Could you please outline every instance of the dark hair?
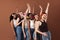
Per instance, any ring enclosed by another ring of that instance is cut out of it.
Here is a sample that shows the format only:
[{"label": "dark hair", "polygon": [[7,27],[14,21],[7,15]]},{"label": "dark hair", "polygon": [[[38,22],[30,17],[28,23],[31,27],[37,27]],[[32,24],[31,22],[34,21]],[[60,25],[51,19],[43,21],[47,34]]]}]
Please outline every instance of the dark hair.
[{"label": "dark hair", "polygon": [[17,13],[17,18],[21,19],[21,16],[18,14]]},{"label": "dark hair", "polygon": [[41,17],[43,14],[47,14],[44,12],[42,12]]},{"label": "dark hair", "polygon": [[44,12],[42,12],[42,14],[47,14]]},{"label": "dark hair", "polygon": [[[26,15],[30,18],[28,19],[34,20],[34,14],[30,13],[29,13]],[[31,18],[29,17],[31,14]]]},{"label": "dark hair", "polygon": [[13,20],[14,17],[11,15],[16,15],[16,18],[14,19],[17,19],[17,14],[16,13],[12,13],[9,18],[10,18],[10,23],[12,19]]},{"label": "dark hair", "polygon": [[33,13],[28,13],[27,16],[31,15]]},{"label": "dark hair", "polygon": [[9,16],[10,19],[10,23],[12,19],[13,21],[13,16],[11,14],[10,17]]}]

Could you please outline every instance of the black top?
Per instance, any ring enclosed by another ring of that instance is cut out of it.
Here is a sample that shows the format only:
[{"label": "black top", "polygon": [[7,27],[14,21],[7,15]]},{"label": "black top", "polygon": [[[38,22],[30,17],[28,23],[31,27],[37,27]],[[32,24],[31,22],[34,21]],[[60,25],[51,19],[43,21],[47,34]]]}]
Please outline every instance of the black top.
[{"label": "black top", "polygon": [[[23,20],[25,18],[21,18],[19,21],[19,22]],[[17,26],[22,26],[22,21],[21,23]]]},{"label": "black top", "polygon": [[40,26],[39,25],[39,30],[42,32],[47,32],[48,31],[48,27],[46,22],[45,21],[41,23],[43,24]]}]

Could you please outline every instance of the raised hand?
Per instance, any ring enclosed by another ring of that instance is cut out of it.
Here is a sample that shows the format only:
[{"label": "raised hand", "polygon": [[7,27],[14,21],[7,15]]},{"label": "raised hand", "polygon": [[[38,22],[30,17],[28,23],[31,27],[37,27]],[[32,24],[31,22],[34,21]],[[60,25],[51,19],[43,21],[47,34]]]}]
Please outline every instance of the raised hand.
[{"label": "raised hand", "polygon": [[41,9],[40,13],[40,17],[41,15],[43,10],[40,4],[39,7]]},{"label": "raised hand", "polygon": [[29,9],[28,13],[31,13],[31,8],[29,3],[27,3],[28,11]]},{"label": "raised hand", "polygon": [[39,4],[39,7],[42,11],[42,8]]},{"label": "raised hand", "polygon": [[50,4],[48,1],[47,6],[45,12],[47,15],[48,13],[48,11]]},{"label": "raised hand", "polygon": [[48,2],[47,6],[49,7],[50,3]]},{"label": "raised hand", "polygon": [[30,7],[29,3],[27,3],[27,7]]}]

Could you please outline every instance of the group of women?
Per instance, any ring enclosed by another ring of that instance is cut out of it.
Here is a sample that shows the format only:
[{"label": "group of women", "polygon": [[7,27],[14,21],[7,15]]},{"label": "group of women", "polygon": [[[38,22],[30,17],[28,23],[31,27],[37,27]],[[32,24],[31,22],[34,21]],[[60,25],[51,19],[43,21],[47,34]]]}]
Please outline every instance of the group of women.
[{"label": "group of women", "polygon": [[40,10],[41,8],[39,15],[37,12],[36,14],[31,12],[31,8],[29,4],[27,4],[27,9],[24,13],[21,11],[20,11],[16,13],[12,13],[10,16],[10,22],[13,32],[16,36],[16,40],[51,40],[51,34],[49,30],[48,29],[47,21],[48,15],[49,4],[50,5],[48,2],[46,10],[43,12],[43,10],[41,6],[39,5]]}]

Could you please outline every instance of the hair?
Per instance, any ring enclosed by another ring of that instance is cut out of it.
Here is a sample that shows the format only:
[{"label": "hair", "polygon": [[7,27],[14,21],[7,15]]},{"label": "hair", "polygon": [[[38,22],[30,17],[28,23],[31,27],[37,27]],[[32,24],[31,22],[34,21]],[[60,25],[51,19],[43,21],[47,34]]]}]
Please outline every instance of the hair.
[{"label": "hair", "polygon": [[21,19],[21,16],[18,14],[17,13],[17,18]]},{"label": "hair", "polygon": [[43,14],[47,14],[44,12],[42,12],[41,17]]},{"label": "hair", "polygon": [[[30,13],[27,14],[28,18],[30,14],[32,18],[32,20],[34,19],[34,14]],[[30,18],[29,18],[30,19]]]},{"label": "hair", "polygon": [[15,14],[16,13],[12,13],[9,18],[10,18],[10,23],[11,21],[12,19],[13,21],[13,16],[11,16]]},{"label": "hair", "polygon": [[10,18],[10,23],[12,19],[13,21],[14,17],[11,15],[15,15],[17,17],[14,19],[17,19],[18,15],[16,13],[12,13],[9,18]]},{"label": "hair", "polygon": [[27,13],[27,19],[31,19],[29,17],[30,14],[31,16],[31,13]]},{"label": "hair", "polygon": [[40,20],[44,14],[47,14],[44,12],[42,12],[41,16],[40,14]]},{"label": "hair", "polygon": [[27,16],[30,17],[28,16],[32,14],[33,13],[28,13]]},{"label": "hair", "polygon": [[9,18],[10,18],[10,23],[12,19],[13,21],[13,18],[12,13]]},{"label": "hair", "polygon": [[34,14],[30,15],[32,16],[32,20],[34,20]]}]

